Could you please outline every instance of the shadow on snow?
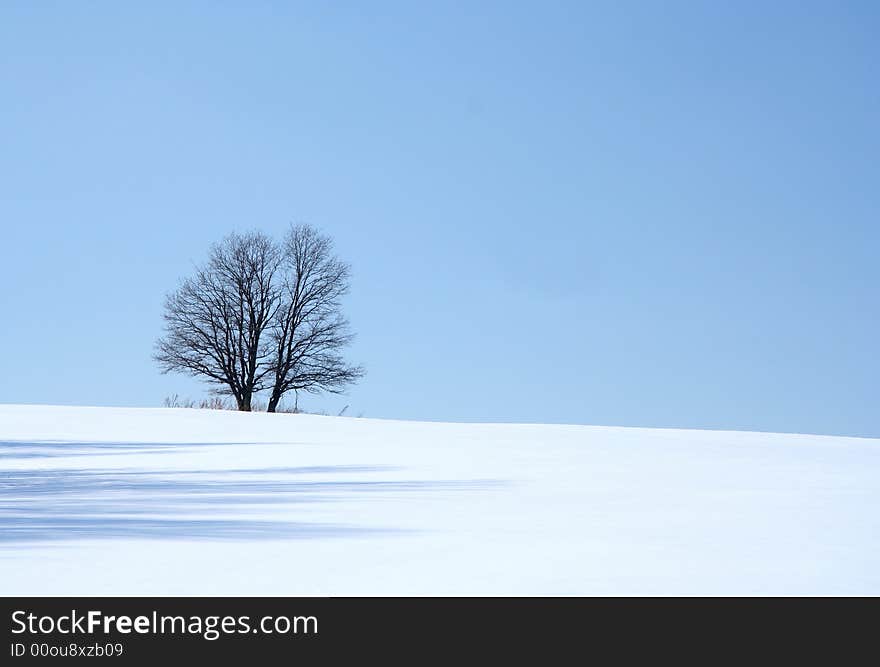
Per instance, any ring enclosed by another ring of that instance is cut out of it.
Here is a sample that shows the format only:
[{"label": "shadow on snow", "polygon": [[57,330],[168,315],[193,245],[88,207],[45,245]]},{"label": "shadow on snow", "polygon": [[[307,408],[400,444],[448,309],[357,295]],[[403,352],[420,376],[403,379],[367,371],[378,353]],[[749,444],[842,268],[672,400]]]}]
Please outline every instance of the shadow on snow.
[{"label": "shadow on snow", "polygon": [[[399,535],[413,532],[392,528],[286,520],[248,519],[249,512],[277,509],[288,515],[298,504],[367,500],[371,497],[394,498],[404,503],[406,494],[426,492],[482,490],[499,484],[498,480],[425,480],[375,479],[375,475],[400,469],[388,466],[336,465],[322,466],[243,468],[212,470],[166,470],[53,468],[24,470],[0,470],[0,546],[14,546],[20,543],[85,539],[202,539],[223,540],[287,539]],[[0,442],[0,462],[16,459],[177,451],[209,443],[154,444],[150,443],[44,443]]]}]

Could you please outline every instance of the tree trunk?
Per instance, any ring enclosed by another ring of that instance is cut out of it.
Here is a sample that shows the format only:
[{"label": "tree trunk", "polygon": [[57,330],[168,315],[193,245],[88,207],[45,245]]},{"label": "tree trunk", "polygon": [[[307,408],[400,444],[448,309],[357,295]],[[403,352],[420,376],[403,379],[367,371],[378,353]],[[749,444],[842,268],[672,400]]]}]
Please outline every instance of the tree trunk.
[{"label": "tree trunk", "polygon": [[267,412],[271,413],[275,413],[278,403],[280,402],[281,396],[277,396],[274,394],[272,394],[268,402]]},{"label": "tree trunk", "polygon": [[241,411],[249,412],[252,410],[251,405],[251,395],[246,396],[237,400],[238,410]]}]

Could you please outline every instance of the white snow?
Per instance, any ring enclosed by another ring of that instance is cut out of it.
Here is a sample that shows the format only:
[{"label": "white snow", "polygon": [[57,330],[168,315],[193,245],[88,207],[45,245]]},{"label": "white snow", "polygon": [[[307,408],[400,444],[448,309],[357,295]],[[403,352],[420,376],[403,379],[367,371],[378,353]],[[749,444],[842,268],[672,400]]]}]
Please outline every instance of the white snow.
[{"label": "white snow", "polygon": [[880,594],[880,440],[802,435],[578,426],[428,423],[298,415],[245,414],[221,411],[0,405],[0,595],[464,595],[651,594]]}]

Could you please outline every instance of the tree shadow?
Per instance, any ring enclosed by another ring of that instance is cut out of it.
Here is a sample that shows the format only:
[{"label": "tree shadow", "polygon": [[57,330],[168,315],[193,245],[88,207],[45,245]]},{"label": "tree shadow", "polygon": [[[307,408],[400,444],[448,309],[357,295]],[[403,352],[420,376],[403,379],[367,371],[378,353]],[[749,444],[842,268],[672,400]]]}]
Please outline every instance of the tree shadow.
[{"label": "tree shadow", "polygon": [[91,456],[131,454],[146,454],[179,452],[189,448],[208,447],[219,447],[233,445],[261,445],[265,444],[276,445],[283,443],[227,442],[218,443],[203,442],[152,443],[136,442],[90,442],[48,441],[0,441],[0,462],[18,459]]},{"label": "tree shadow", "polygon": [[303,522],[227,519],[163,519],[139,517],[119,517],[93,515],[78,517],[66,517],[54,516],[49,520],[34,521],[34,517],[0,517],[0,543],[49,542],[84,539],[146,539],[229,540],[295,539],[368,536],[403,534],[401,530]]},{"label": "tree shadow", "polygon": [[[60,542],[84,539],[149,539],[230,540],[297,539],[403,535],[414,531],[349,523],[323,523],[290,519],[303,504],[348,501],[365,502],[375,497],[403,502],[414,493],[479,491],[502,483],[492,479],[448,480],[384,479],[380,475],[402,470],[392,466],[368,465],[330,465],[324,466],[234,468],[215,470],[182,469],[166,470],[88,468],[68,467],[0,471],[0,548],[35,542]],[[64,449],[65,453],[50,453],[45,456],[82,456],[97,450],[106,455],[148,451],[178,452],[201,443],[160,444],[142,443],[30,443],[33,448]],[[31,452],[19,457],[23,443],[0,442],[0,455],[10,444],[15,451],[8,458],[32,458]],[[267,511],[286,518],[277,520],[264,518]],[[248,513],[258,513],[260,517],[248,518]]]}]

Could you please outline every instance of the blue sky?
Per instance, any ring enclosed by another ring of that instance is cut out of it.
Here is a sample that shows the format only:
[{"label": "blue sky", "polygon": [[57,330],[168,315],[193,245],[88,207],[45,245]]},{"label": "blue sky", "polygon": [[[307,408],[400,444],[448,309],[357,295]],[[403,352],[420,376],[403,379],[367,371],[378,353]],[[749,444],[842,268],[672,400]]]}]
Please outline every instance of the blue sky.
[{"label": "blue sky", "polygon": [[879,11],[868,2],[203,3],[4,3],[0,9],[0,268],[2,308],[0,402],[159,406],[167,394],[203,396],[202,384],[181,376],[162,376],[151,361],[152,343],[161,332],[162,297],[203,258],[209,244],[233,230],[257,229],[280,234],[292,222],[309,222],[332,235],[354,272],[347,312],[359,336],[350,354],[369,374],[348,396],[303,400],[305,407],[391,418],[528,421],[771,430],[880,436],[880,215]]}]

